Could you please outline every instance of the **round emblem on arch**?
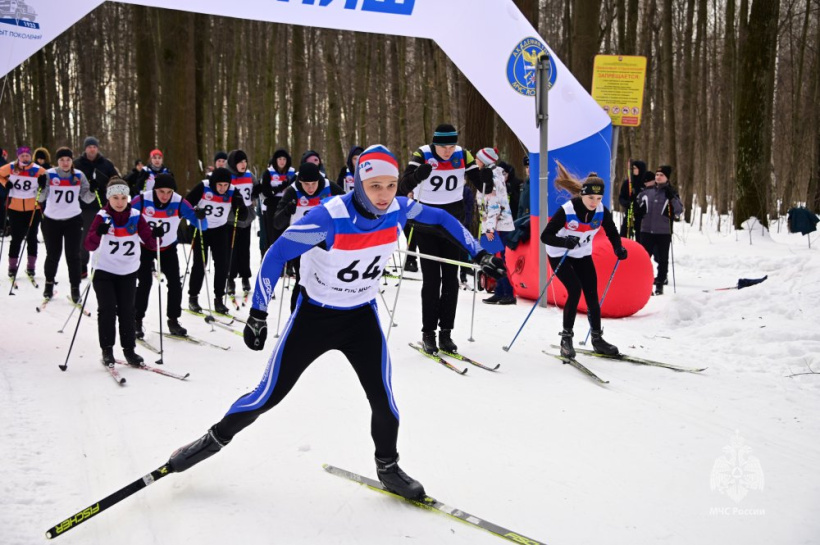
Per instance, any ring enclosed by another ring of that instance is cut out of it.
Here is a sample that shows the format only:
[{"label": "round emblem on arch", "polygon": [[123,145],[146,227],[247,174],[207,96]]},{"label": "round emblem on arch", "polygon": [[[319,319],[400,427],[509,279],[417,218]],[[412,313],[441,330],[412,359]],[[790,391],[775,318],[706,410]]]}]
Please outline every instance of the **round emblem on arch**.
[{"label": "round emblem on arch", "polygon": [[[506,71],[507,79],[514,90],[523,96],[535,96],[536,66],[538,58],[547,51],[546,47],[540,39],[535,37],[529,37],[522,40],[513,50],[509,58]],[[549,54],[549,65],[550,69],[549,80],[549,86],[551,89],[556,80],[557,72],[553,57]]]}]

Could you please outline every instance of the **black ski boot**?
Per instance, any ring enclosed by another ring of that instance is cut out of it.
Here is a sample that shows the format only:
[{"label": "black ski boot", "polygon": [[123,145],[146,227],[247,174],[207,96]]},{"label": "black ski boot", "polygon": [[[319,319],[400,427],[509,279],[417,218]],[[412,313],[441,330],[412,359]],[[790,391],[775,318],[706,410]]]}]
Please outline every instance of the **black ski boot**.
[{"label": "black ski boot", "polygon": [[136,353],[134,348],[133,347],[129,348],[124,348],[123,353],[125,357],[127,363],[132,366],[137,367],[144,365],[144,360],[141,356]]},{"label": "black ski boot", "polygon": [[113,347],[103,347],[102,350],[102,365],[109,367],[114,367],[115,363],[115,359],[113,351]]},{"label": "black ski boot", "polygon": [[660,283],[655,285],[655,291],[654,295],[662,295],[663,293],[663,284]]},{"label": "black ski boot", "polygon": [[168,319],[167,323],[168,327],[168,330],[171,335],[182,337],[187,337],[187,330],[180,325],[177,319]]},{"label": "black ski boot", "polygon": [[572,341],[573,337],[573,331],[564,329],[560,334],[561,338],[560,345],[560,350],[561,356],[568,358],[575,358],[576,354]]},{"label": "black ski boot", "polygon": [[482,300],[482,302],[486,304],[490,304],[494,305],[499,303],[502,299],[503,298],[496,293],[495,293],[490,297]]},{"label": "black ski boot", "polygon": [[168,463],[172,472],[182,472],[215,454],[230,442],[230,440],[224,440],[217,435],[214,424],[207,433],[198,439],[174,451],[170,457]]},{"label": "black ski boot", "polygon": [[214,312],[225,315],[229,315],[230,311],[225,305],[220,298],[214,298]]},{"label": "black ski boot", "polygon": [[141,318],[137,318],[136,320],[135,318],[135,335],[137,339],[144,339],[145,335],[144,327],[143,326],[143,322]]},{"label": "black ski boot", "polygon": [[419,269],[417,259],[415,256],[407,256],[404,266],[404,271],[409,272],[418,272]]},{"label": "black ski boot", "polygon": [[617,347],[608,343],[603,339],[602,334],[603,334],[602,330],[593,330],[591,333],[591,343],[595,352],[606,355],[613,356],[618,355],[619,351]]},{"label": "black ski boot", "polygon": [[43,296],[46,299],[50,299],[52,298],[54,294],[53,290],[54,286],[54,282],[50,282],[46,281]]},{"label": "black ski boot", "polygon": [[398,455],[394,458],[387,460],[376,458],[377,472],[380,482],[384,485],[386,489],[403,497],[413,500],[421,500],[425,495],[425,491],[421,483],[410,477],[400,468],[398,464],[399,459]]},{"label": "black ski boot", "polygon": [[251,291],[250,280],[249,278],[242,278],[242,288],[244,293],[248,293]]},{"label": "black ski boot", "polygon": [[202,308],[199,304],[198,301],[198,297],[189,297],[189,310],[196,313],[202,313]]},{"label": "black ski boot", "polygon": [[81,294],[79,286],[71,286],[70,296],[73,303],[78,304],[82,303],[81,302]]},{"label": "black ski boot", "polygon": [[422,341],[422,346],[424,351],[429,354],[433,354],[437,353],[438,349],[436,342],[436,334],[433,332],[423,332]]},{"label": "black ski boot", "polygon": [[438,338],[440,350],[451,353],[457,353],[458,348],[452,340],[451,337],[451,330],[443,329],[439,331],[439,336]]}]

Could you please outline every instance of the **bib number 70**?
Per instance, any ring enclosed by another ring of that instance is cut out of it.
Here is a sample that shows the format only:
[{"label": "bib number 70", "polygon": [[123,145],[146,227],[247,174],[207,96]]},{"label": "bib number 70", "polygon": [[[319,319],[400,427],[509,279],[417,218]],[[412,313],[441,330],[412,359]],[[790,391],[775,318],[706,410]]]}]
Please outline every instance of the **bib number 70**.
[{"label": "bib number 70", "polygon": [[[354,260],[350,265],[340,270],[337,274],[337,278],[342,281],[348,283],[354,282],[356,280],[360,277],[360,273],[355,269],[360,262],[360,260]],[[378,264],[381,260],[381,256],[376,256],[361,275],[361,278],[366,279],[374,279],[378,278],[382,271],[379,269]]]}]

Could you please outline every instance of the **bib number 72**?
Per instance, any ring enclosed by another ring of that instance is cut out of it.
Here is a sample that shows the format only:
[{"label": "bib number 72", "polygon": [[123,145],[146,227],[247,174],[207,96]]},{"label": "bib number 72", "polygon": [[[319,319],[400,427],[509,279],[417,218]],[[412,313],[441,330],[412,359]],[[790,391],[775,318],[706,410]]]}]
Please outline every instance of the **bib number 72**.
[{"label": "bib number 72", "polygon": [[[360,260],[354,260],[350,265],[340,270],[337,274],[337,278],[342,281],[348,283],[354,282],[356,280],[360,277],[360,273],[355,269],[360,262]],[[361,275],[361,278],[366,279],[374,279],[378,278],[382,271],[379,269],[378,264],[381,260],[381,256],[376,256],[370,264],[369,264]]]}]

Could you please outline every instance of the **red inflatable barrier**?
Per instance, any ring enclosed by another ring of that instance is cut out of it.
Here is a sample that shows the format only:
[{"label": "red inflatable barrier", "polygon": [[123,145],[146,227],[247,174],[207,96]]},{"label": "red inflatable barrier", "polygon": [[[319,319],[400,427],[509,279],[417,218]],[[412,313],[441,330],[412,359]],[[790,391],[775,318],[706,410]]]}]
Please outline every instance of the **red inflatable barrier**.
[{"label": "red inflatable barrier", "polygon": [[[654,273],[650,258],[642,246],[637,242],[627,239],[621,239],[629,254],[628,258],[619,265],[602,308],[602,317],[613,318],[631,316],[644,307],[651,296]],[[528,242],[522,243],[514,250],[508,249],[506,256],[507,265],[516,295],[533,300],[539,296],[538,261],[538,246],[532,242],[540,244],[537,221],[533,221],[531,227],[531,237]],[[593,249],[593,257],[598,277],[598,294],[602,295],[617,260],[602,229],[595,238]],[[548,288],[547,301],[562,308],[567,298],[567,292],[562,283],[556,278]],[[582,293],[578,311],[587,312],[586,303]],[[548,264],[547,278],[553,274]]]}]

